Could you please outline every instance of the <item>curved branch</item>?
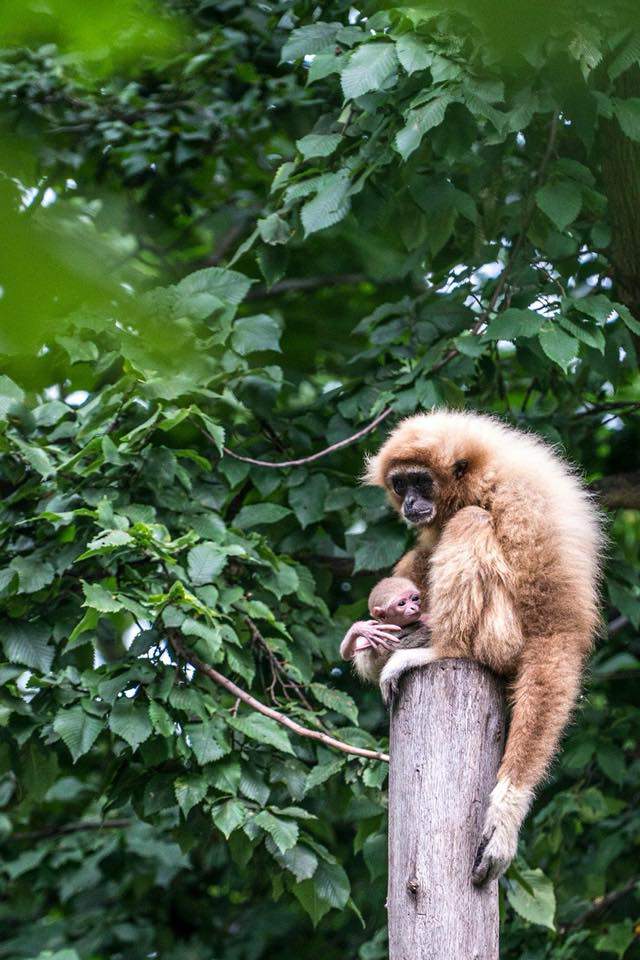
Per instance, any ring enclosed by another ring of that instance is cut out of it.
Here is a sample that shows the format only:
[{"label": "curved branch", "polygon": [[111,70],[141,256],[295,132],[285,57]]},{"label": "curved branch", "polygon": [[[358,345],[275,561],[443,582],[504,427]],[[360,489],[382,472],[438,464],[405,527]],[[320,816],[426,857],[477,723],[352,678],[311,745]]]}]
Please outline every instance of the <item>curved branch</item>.
[{"label": "curved branch", "polygon": [[332,453],[353,443],[370,433],[392,413],[392,407],[387,407],[373,421],[356,433],[306,457],[285,461],[275,462],[265,461],[241,455],[226,447],[223,448],[225,454],[237,460],[258,466],[272,468],[283,468],[299,466],[312,462]]},{"label": "curved branch", "polygon": [[169,639],[176,652],[197,670],[256,711],[270,718],[300,736],[318,741],[324,745],[340,751],[346,754],[382,761],[389,762],[389,756],[381,752],[357,747],[346,743],[325,733],[307,728],[288,717],[284,714],[264,704],[206,663],[201,660],[193,653],[185,648],[171,633]]}]

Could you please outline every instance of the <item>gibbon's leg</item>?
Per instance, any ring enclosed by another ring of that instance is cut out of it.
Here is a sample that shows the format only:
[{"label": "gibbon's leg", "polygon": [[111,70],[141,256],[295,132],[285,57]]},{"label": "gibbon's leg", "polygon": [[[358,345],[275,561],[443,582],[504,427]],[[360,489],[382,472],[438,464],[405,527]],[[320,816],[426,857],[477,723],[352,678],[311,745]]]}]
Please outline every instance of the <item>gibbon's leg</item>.
[{"label": "gibbon's leg", "polygon": [[401,650],[393,653],[383,668],[380,677],[380,687],[383,700],[387,706],[391,703],[397,691],[398,682],[401,675],[411,669],[429,664],[443,656],[449,656],[453,654],[441,653],[431,647],[419,647],[406,650]]},{"label": "gibbon's leg", "polygon": [[535,788],[543,777],[556,751],[561,734],[569,718],[578,695],[584,658],[586,652],[583,638],[564,634],[528,640],[512,691],[512,715],[503,759],[485,817],[482,835],[473,867],[472,878],[478,884],[497,878],[507,869],[516,852],[520,827],[528,811]]}]

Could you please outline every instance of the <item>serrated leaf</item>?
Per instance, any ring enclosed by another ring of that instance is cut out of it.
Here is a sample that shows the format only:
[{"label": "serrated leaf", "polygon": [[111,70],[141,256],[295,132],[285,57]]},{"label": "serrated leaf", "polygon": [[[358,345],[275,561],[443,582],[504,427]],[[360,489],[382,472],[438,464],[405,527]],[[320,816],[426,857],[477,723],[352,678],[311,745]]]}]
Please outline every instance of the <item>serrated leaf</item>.
[{"label": "serrated leaf", "polygon": [[583,324],[573,321],[563,316],[558,320],[563,328],[582,342],[604,354],[606,343],[603,331],[596,327],[588,327]]},{"label": "serrated leaf", "polygon": [[484,337],[494,340],[503,339],[510,340],[519,337],[529,337],[534,336],[539,332],[546,320],[545,316],[528,309],[508,308],[500,313],[490,321]]},{"label": "serrated leaf", "polygon": [[18,574],[19,582],[18,593],[27,594],[36,592],[49,585],[55,579],[55,570],[51,563],[29,557],[16,557],[11,563],[11,568]]},{"label": "serrated leaf", "polygon": [[235,799],[230,799],[224,803],[213,808],[211,812],[212,819],[214,823],[227,839],[228,839],[233,832],[244,823],[247,817],[248,813],[247,807],[239,800]]},{"label": "serrated leaf", "polygon": [[206,721],[202,723],[191,723],[185,725],[185,731],[191,748],[198,762],[202,766],[220,759],[230,751],[230,746],[223,739],[216,724],[210,721]]},{"label": "serrated leaf", "polygon": [[274,720],[261,714],[255,712],[247,716],[239,716],[233,717],[229,716],[225,718],[228,724],[246,736],[263,744],[274,747],[284,753],[293,754],[293,750],[287,734],[284,728]]},{"label": "serrated leaf", "polygon": [[336,150],[342,139],[341,134],[335,133],[333,134],[310,134],[296,141],[296,146],[305,159],[316,157],[326,157],[332,154]]},{"label": "serrated leaf", "polygon": [[298,882],[312,878],[318,866],[318,858],[312,850],[301,844],[297,844],[282,854],[273,840],[268,838],[266,844],[268,850],[280,865],[293,874]]},{"label": "serrated leaf", "polygon": [[281,332],[281,325],[276,319],[266,314],[259,314],[254,316],[244,317],[235,322],[231,342],[234,350],[242,356],[259,351],[281,351],[279,340]]},{"label": "serrated leaf", "polygon": [[618,958],[622,958],[635,938],[636,932],[632,919],[628,917],[617,923],[610,924],[604,934],[599,937],[594,946],[598,952],[614,953]]},{"label": "serrated leaf", "polygon": [[166,738],[175,736],[176,725],[167,711],[162,705],[155,701],[151,701],[148,709],[150,721],[154,730],[162,736]]},{"label": "serrated leaf", "polygon": [[324,505],[326,496],[329,490],[329,480],[322,474],[314,474],[304,483],[291,489],[289,493],[289,502],[303,530],[312,523],[320,521],[324,517],[325,509]]},{"label": "serrated leaf", "polygon": [[582,192],[579,186],[572,181],[564,180],[547,184],[536,191],[536,202],[539,208],[545,213],[558,229],[562,231],[577,218],[582,206]]},{"label": "serrated leaf", "polygon": [[614,106],[614,111],[621,128],[625,135],[631,139],[636,141],[640,140],[640,98],[635,97],[622,100],[616,100]]},{"label": "serrated leaf", "polygon": [[270,503],[261,503],[263,504],[248,505],[242,508],[235,519],[234,524],[241,528],[250,528],[258,525],[275,523],[292,513],[288,507]]},{"label": "serrated leaf", "polygon": [[418,37],[408,34],[399,38],[396,42],[396,51],[398,59],[405,71],[410,75],[415,72],[429,67],[433,61],[433,54],[423,42]]},{"label": "serrated leaf", "polygon": [[91,608],[103,613],[118,612],[124,608],[121,603],[113,597],[112,593],[100,584],[83,582],[82,586],[85,598],[83,605]]},{"label": "serrated leaf", "polygon": [[386,42],[375,42],[360,45],[350,57],[348,63],[341,73],[341,81],[342,89],[345,99],[354,99],[374,90],[378,90],[392,74],[396,68],[398,62],[394,45]]},{"label": "serrated leaf", "polygon": [[436,97],[424,106],[410,111],[406,115],[406,126],[397,133],[394,142],[394,147],[405,161],[418,148],[426,132],[442,123],[448,106],[452,101],[451,96],[442,94]]},{"label": "serrated leaf", "polygon": [[328,23],[319,22],[294,29],[291,33],[281,52],[281,62],[296,60],[323,50],[333,43],[338,32],[342,27],[341,23],[334,22]]},{"label": "serrated leaf", "polygon": [[516,870],[512,869],[509,878],[509,885],[507,891],[507,899],[515,911],[527,921],[555,930],[554,920],[556,903],[553,882],[539,869],[532,870],[528,869]]},{"label": "serrated leaf", "polygon": [[41,623],[4,621],[1,628],[1,636],[6,658],[11,662],[23,664],[42,673],[49,673],[56,650],[47,644],[51,634],[51,629],[45,624]]},{"label": "serrated leaf", "polygon": [[109,719],[109,726],[113,733],[125,740],[131,747],[135,751],[141,743],[148,739],[152,732],[152,725],[147,711],[143,705],[128,697],[120,697],[114,704]]},{"label": "serrated leaf", "polygon": [[365,570],[373,571],[388,568],[399,559],[406,547],[406,536],[403,530],[395,525],[383,525],[369,527],[363,534],[353,538],[354,551],[354,572]]},{"label": "serrated leaf", "polygon": [[291,233],[288,223],[276,213],[272,213],[265,218],[258,219],[257,224],[260,236],[263,241],[270,245],[276,245],[285,244],[290,237]]},{"label": "serrated leaf", "polygon": [[192,548],[187,555],[187,569],[191,583],[195,586],[201,586],[208,583],[212,583],[225,567],[228,558],[226,553],[216,544],[212,542],[204,542]]},{"label": "serrated leaf", "polygon": [[616,784],[620,785],[624,783],[626,776],[626,769],[625,756],[623,750],[613,743],[604,743],[599,746],[596,753],[596,758],[598,765],[605,775]]},{"label": "serrated leaf", "polygon": [[336,758],[322,764],[317,764],[312,768],[307,777],[304,787],[304,791],[305,795],[315,788],[323,783],[342,770],[345,763],[344,759],[340,758]]},{"label": "serrated leaf", "polygon": [[310,689],[318,701],[330,709],[341,714],[351,720],[354,724],[358,724],[358,709],[353,699],[346,692],[325,686],[325,685],[317,683],[311,683]]},{"label": "serrated leaf", "polygon": [[542,330],[539,335],[539,342],[545,354],[562,368],[565,374],[571,361],[577,356],[579,348],[578,341],[556,326],[554,327]]},{"label": "serrated leaf", "polygon": [[[243,274],[232,270],[218,267],[209,267],[192,273],[187,276],[176,285],[175,289],[185,303],[192,301],[203,305],[204,313],[198,309],[196,316],[201,319],[206,316],[221,303],[236,306],[240,304],[248,292],[252,281]],[[206,309],[206,298],[210,298],[211,309]]]},{"label": "serrated leaf", "polygon": [[54,719],[53,728],[63,741],[71,753],[74,763],[90,749],[103,728],[103,723],[99,718],[87,714],[79,704],[69,709],[60,710]]},{"label": "serrated leaf", "polygon": [[299,832],[298,824],[294,821],[280,818],[275,816],[266,810],[262,810],[252,821],[264,830],[271,836],[279,851],[283,853],[295,846],[298,840]]},{"label": "serrated leaf", "polygon": [[318,868],[313,879],[317,891],[320,897],[336,909],[343,909],[350,897],[350,885],[348,877],[345,871],[339,864],[320,861]]},{"label": "serrated leaf", "polygon": [[207,794],[208,786],[208,782],[207,778],[200,774],[190,774],[175,780],[174,784],[174,788],[176,799],[185,818],[187,817],[191,809],[202,801]]},{"label": "serrated leaf", "polygon": [[304,204],[300,212],[301,220],[305,230],[305,237],[336,224],[346,216],[350,208],[349,192],[350,188],[350,181],[348,173],[343,169],[334,174],[328,174],[320,178],[320,182],[315,196]]}]

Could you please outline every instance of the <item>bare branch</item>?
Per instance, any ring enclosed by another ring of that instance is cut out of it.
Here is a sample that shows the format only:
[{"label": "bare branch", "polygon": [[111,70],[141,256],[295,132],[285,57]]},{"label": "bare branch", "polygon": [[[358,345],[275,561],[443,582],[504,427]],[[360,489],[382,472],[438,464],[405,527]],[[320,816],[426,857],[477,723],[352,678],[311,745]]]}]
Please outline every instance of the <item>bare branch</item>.
[{"label": "bare branch", "polygon": [[279,711],[266,705],[241,688],[211,666],[201,660],[192,652],[184,647],[174,634],[170,632],[169,637],[172,645],[176,652],[196,669],[256,711],[270,718],[300,736],[317,741],[327,746],[347,754],[385,762],[389,762],[389,756],[381,752],[357,747],[346,743],[325,733],[305,727]]},{"label": "bare branch", "polygon": [[601,504],[610,509],[640,509],[640,471],[616,474],[602,478],[591,485],[593,490],[598,493]]},{"label": "bare branch", "polygon": [[12,835],[12,839],[18,840],[29,839],[34,839],[65,835],[82,831],[99,831],[105,829],[122,829],[127,827],[133,822],[128,818],[116,818],[109,820],[89,820],[72,822],[31,831],[17,832]]},{"label": "bare branch", "polygon": [[572,930],[582,927],[589,922],[605,911],[613,904],[627,895],[640,883],[640,875],[631,878],[624,886],[617,890],[612,891],[605,895],[595,899],[587,910],[570,923],[559,928],[559,932],[563,934]]},{"label": "bare branch", "polygon": [[237,460],[258,466],[272,468],[285,468],[303,465],[315,461],[336,451],[350,445],[370,433],[392,413],[392,408],[388,407],[364,428],[352,435],[306,457],[287,461],[273,462],[256,459],[238,454],[227,447],[223,448],[225,454]]}]

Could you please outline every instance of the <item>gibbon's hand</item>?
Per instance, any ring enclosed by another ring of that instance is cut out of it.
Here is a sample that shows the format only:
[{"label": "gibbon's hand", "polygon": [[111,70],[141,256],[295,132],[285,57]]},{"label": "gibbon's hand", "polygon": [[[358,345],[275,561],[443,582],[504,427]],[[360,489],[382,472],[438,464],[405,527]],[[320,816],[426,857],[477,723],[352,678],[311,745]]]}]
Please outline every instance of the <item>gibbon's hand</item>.
[{"label": "gibbon's hand", "polygon": [[354,622],[341,643],[340,652],[343,659],[352,659],[356,652],[369,648],[375,651],[382,649],[392,651],[395,647],[398,638],[394,637],[394,632],[398,632],[401,628],[392,624],[382,624],[376,620]]}]

